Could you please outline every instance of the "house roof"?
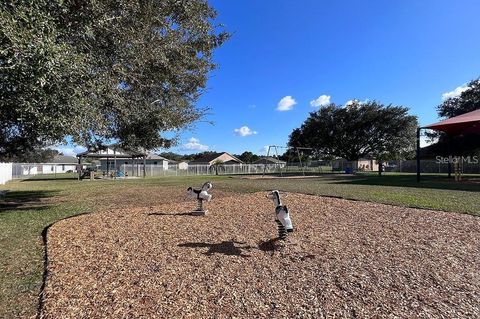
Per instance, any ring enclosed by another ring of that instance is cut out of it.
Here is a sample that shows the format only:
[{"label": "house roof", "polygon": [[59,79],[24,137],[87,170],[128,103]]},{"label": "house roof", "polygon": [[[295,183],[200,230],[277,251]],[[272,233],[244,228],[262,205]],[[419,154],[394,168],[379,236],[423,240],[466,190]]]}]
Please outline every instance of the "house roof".
[{"label": "house roof", "polygon": [[169,161],[172,161],[162,156],[152,153],[147,153],[147,155],[146,159],[149,160],[147,159],[154,160],[162,160],[167,161],[171,162]]},{"label": "house roof", "polygon": [[451,134],[474,133],[480,133],[480,109],[470,112],[454,117],[429,125],[423,128],[427,128],[442,131]]},{"label": "house roof", "polygon": [[198,158],[189,162],[190,164],[201,163],[208,163],[214,160],[224,153],[210,153],[200,158]]},{"label": "house roof", "polygon": [[202,157],[189,162],[189,164],[196,164],[205,163],[209,163],[215,160],[219,157],[224,154],[226,154],[232,158],[233,160],[239,162],[237,163],[242,163],[244,162],[227,152],[216,152],[214,153],[209,153]]},{"label": "house roof", "polygon": [[72,156],[56,155],[52,160],[47,163],[65,164],[75,164],[78,162],[77,158]]},{"label": "house roof", "polygon": [[105,149],[99,150],[92,152],[87,150],[87,151],[77,154],[77,157],[83,157],[100,158],[102,159],[115,157],[119,159],[124,159],[139,158],[144,156],[147,154],[140,152],[130,152],[122,149],[114,144],[115,145],[108,145]]}]

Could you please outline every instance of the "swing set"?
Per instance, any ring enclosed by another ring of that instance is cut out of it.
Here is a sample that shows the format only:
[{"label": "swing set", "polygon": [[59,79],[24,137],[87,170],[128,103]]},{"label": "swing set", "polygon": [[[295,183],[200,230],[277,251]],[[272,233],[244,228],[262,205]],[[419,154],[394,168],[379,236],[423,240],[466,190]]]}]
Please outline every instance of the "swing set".
[{"label": "swing set", "polygon": [[[298,158],[300,166],[301,166],[302,170],[302,175],[305,176],[305,168],[302,162],[301,157],[300,151],[307,150],[311,150],[314,148],[302,147],[289,147],[274,145],[270,145],[269,144],[267,153],[266,158],[268,158],[272,149],[275,151],[275,155],[272,150],[272,157],[276,158],[279,161],[278,149],[294,150]],[[267,167],[267,162],[265,159],[264,163],[264,167],[262,177],[264,177],[266,173]],[[291,161],[291,156],[289,153],[289,159],[286,166],[288,172],[288,165]],[[280,176],[283,177],[283,173],[281,167],[280,168]]]}]

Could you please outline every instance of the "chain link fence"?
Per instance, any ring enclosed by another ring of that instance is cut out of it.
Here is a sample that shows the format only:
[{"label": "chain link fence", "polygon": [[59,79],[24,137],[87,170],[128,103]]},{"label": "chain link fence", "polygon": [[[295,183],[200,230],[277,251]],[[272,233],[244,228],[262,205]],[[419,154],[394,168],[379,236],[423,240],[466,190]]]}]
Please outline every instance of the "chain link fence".
[{"label": "chain link fence", "polygon": [[[436,160],[420,160],[420,173],[432,173],[445,174],[449,172],[449,171],[453,173],[454,167],[454,163],[449,164],[448,161]],[[385,172],[413,173],[417,173],[417,165],[416,160],[412,160],[402,161],[389,161],[385,163],[384,168]],[[480,162],[473,160],[461,159],[461,158],[457,160],[460,161],[460,169],[463,174],[480,174]],[[455,159],[450,159],[450,162],[454,162]]]}]

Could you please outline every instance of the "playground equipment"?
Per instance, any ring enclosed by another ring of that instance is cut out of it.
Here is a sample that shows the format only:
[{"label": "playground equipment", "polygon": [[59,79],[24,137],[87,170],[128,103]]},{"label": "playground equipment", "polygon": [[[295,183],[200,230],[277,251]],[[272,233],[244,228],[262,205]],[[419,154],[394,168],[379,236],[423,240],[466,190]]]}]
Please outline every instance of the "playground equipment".
[{"label": "playground equipment", "polygon": [[462,181],[463,166],[463,162],[461,157],[455,157],[454,160],[454,167],[455,181],[459,182]]},{"label": "playground equipment", "polygon": [[197,207],[192,213],[196,215],[206,215],[208,211],[203,209],[203,201],[205,200],[208,202],[210,202],[212,198],[212,195],[207,192],[214,186],[209,182],[205,182],[202,186],[200,190],[195,189],[191,187],[188,188],[187,191],[189,197],[197,200]]},{"label": "playground equipment", "polygon": [[280,197],[280,193],[278,190],[274,190],[267,194],[266,198],[272,199],[276,206],[275,211],[275,220],[278,226],[278,233],[280,239],[285,239],[289,232],[293,232],[293,227],[288,210],[287,206],[282,204]]},{"label": "playground equipment", "polygon": [[[270,155],[270,151],[271,149],[275,150],[275,154],[272,153],[273,157],[279,160],[278,149],[278,148],[283,149],[289,150],[293,150],[296,154],[298,158],[302,172],[303,176],[305,176],[305,169],[301,159],[301,156],[300,151],[307,150],[313,150],[313,148],[305,147],[287,147],[275,145],[270,145],[268,146],[267,155],[267,159]],[[265,160],[264,167],[262,177],[264,177],[266,172],[267,166],[267,164]],[[280,168],[280,174],[283,178],[283,174],[281,169]],[[287,164],[287,170],[288,168],[288,162]]]}]

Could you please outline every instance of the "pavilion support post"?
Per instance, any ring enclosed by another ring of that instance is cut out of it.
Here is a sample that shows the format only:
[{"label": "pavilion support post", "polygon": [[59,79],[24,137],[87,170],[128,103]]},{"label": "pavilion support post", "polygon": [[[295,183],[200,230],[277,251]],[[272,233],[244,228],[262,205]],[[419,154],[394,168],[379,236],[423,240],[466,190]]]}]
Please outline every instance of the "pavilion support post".
[{"label": "pavilion support post", "polygon": [[420,139],[421,127],[418,127],[417,129],[416,142],[416,160],[417,178],[417,182],[420,182],[420,176],[421,178],[420,171]]},{"label": "pavilion support post", "polygon": [[134,158],[132,155],[132,177],[135,176],[134,162]]},{"label": "pavilion support post", "polygon": [[267,165],[267,160],[265,160],[269,157],[270,149],[273,146],[269,146],[267,152],[266,158],[264,160],[264,167],[263,171],[262,178],[265,176]]},{"label": "pavilion support post", "polygon": [[116,153],[116,149],[114,149],[114,179],[116,179],[117,175],[117,162]]},{"label": "pavilion support post", "polygon": [[144,155],[143,160],[143,178],[147,177],[146,176],[146,158]]},{"label": "pavilion support post", "polygon": [[82,172],[81,165],[81,160],[82,156],[79,156],[78,159],[78,164],[77,168],[78,174],[78,179],[80,182],[81,176],[81,170]]}]

